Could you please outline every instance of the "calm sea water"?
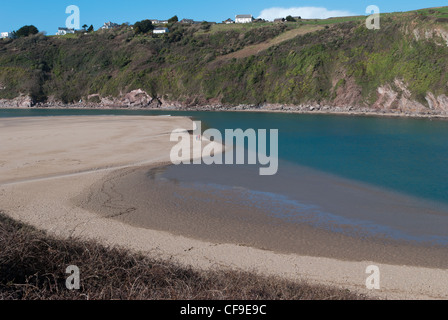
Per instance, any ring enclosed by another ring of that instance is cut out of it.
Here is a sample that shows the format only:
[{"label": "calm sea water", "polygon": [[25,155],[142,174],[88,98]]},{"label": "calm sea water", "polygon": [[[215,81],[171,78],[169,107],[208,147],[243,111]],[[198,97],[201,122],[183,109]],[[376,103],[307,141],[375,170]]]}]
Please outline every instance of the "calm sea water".
[{"label": "calm sea water", "polygon": [[[170,115],[191,116],[202,121],[204,126],[220,129],[279,129],[279,156],[282,161],[307,167],[346,178],[421,198],[448,204],[448,121],[439,120],[319,115],[280,114],[260,113],[150,111],[140,110],[32,110],[0,110],[0,118],[11,117],[102,115]],[[281,165],[279,170],[286,170]]]}]

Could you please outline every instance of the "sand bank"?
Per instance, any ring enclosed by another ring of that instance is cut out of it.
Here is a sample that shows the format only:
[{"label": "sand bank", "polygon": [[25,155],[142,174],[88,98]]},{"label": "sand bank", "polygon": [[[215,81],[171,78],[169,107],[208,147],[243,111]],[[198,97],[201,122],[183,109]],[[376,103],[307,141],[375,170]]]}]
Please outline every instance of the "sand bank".
[{"label": "sand bank", "polygon": [[[280,201],[266,193],[260,192],[262,181],[271,183],[274,187],[278,186],[271,177],[267,180],[261,179],[256,194],[242,187],[227,187],[223,185],[185,183],[180,176],[167,180],[169,168],[162,166],[142,167],[117,170],[107,175],[73,200],[75,205],[96,213],[104,217],[114,218],[131,225],[215,243],[228,243],[282,253],[331,258],[348,261],[372,261],[389,264],[448,269],[448,250],[445,244],[438,244],[387,237],[381,228],[379,234],[368,233],[375,226],[350,225],[347,220],[339,221],[331,217],[327,219],[315,208],[298,207],[294,201]],[[362,216],[362,212],[353,209],[356,205],[356,199],[352,203],[331,187],[327,189],[325,184],[331,185],[331,178],[321,182],[322,177],[315,175],[309,178],[317,180],[296,182],[294,188],[299,190],[300,194],[311,199],[316,189],[320,189],[318,196],[327,198],[352,214]],[[400,215],[389,208],[398,206],[396,202],[383,206],[374,202],[388,202],[385,194],[373,195],[360,191],[356,193],[352,189],[348,197],[358,197],[373,209],[371,216],[382,210],[391,215],[406,219],[406,214]],[[409,219],[422,220],[435,220],[437,213],[415,216],[412,211],[424,210],[424,206],[416,208],[406,204],[401,210],[407,212]],[[237,184],[239,178],[248,179],[241,170],[236,170],[236,175],[232,175],[230,170],[219,165],[216,169],[222,172]],[[199,167],[186,166],[185,170],[195,173]],[[299,188],[308,188],[312,190],[310,196]],[[284,177],[280,176],[280,183],[288,183]],[[442,225],[441,229],[445,232],[446,225]],[[435,225],[442,223],[436,219]],[[421,229],[426,229],[420,221]],[[339,183],[337,187],[344,189]],[[336,195],[333,199],[331,192]],[[446,214],[441,211],[438,215]]]},{"label": "sand bank", "polygon": [[[88,203],[91,199],[82,197],[87,193],[95,195],[99,182],[110,189],[110,212],[120,212],[123,199],[118,194],[114,194],[114,180],[110,179],[111,175],[116,179],[128,172],[127,167],[133,168],[145,165],[167,162],[172,144],[169,140],[169,134],[173,129],[191,127],[191,120],[185,118],[165,117],[66,117],[60,118],[0,119],[0,134],[2,141],[0,148],[0,208],[12,217],[60,236],[80,236],[170,259],[199,268],[221,267],[255,271],[261,273],[339,286],[382,297],[415,299],[448,298],[448,270],[426,267],[400,265],[378,261],[374,259],[353,261],[325,257],[282,253],[250,247],[244,244],[199,240],[170,232],[139,227],[97,213],[84,207],[81,203]],[[365,288],[366,266],[377,265],[381,272],[381,290],[368,292]],[[308,242],[322,241],[310,231]]]}]

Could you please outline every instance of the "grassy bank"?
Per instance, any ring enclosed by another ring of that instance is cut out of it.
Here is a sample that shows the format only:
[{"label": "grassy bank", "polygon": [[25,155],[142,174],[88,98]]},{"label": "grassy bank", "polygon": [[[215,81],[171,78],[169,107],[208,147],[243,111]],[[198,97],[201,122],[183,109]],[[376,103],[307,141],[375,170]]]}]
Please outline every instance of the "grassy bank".
[{"label": "grassy bank", "polygon": [[[365,299],[365,297],[341,289],[290,282],[272,277],[264,277],[246,272],[226,271],[197,271],[177,265],[171,262],[154,259],[118,248],[109,248],[94,242],[77,239],[57,239],[31,227],[12,220],[4,214],[0,214],[0,299],[38,300],[55,299],[83,300],[112,299],[167,299],[206,300],[210,299],[275,300],[354,300]],[[80,290],[69,291],[65,284],[68,275],[64,272],[69,265],[76,265],[80,268],[81,284]]]}]

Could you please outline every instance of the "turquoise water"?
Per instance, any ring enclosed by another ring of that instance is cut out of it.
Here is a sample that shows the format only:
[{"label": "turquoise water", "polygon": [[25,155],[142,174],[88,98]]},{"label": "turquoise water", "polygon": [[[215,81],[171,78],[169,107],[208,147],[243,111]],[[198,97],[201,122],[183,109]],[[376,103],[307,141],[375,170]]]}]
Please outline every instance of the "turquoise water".
[{"label": "turquoise water", "polygon": [[[253,113],[219,112],[186,112],[130,110],[0,110],[0,117],[91,115],[187,115],[203,121],[205,127],[211,127],[219,129],[279,129],[279,158],[284,161],[308,167],[325,172],[425,199],[448,203],[448,121],[439,120],[343,116]],[[278,170],[288,170],[283,165]]]}]

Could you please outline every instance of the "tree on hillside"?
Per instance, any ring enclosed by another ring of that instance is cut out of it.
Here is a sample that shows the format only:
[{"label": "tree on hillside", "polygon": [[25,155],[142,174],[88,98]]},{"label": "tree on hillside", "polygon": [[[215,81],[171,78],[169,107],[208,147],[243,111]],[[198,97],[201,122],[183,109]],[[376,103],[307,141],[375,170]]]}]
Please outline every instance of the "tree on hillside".
[{"label": "tree on hillside", "polygon": [[88,25],[84,24],[82,27],[83,30],[86,31],[88,27]]},{"label": "tree on hillside", "polygon": [[168,20],[168,23],[175,23],[179,21],[178,16],[176,15],[174,16]]},{"label": "tree on hillside", "polygon": [[155,28],[150,20],[144,20],[142,21],[136,22],[134,25],[134,32],[137,34],[143,34],[148,33],[148,32],[153,30]]},{"label": "tree on hillside", "polygon": [[291,22],[296,22],[296,20],[290,15],[286,17],[286,21]]},{"label": "tree on hillside", "polygon": [[16,37],[26,37],[30,35],[34,35],[38,33],[39,31],[35,26],[31,25],[26,25],[28,26],[24,26],[17,31],[15,33]]},{"label": "tree on hillside", "polygon": [[94,31],[94,28],[92,24],[87,30],[88,33],[89,31],[89,33]]}]

